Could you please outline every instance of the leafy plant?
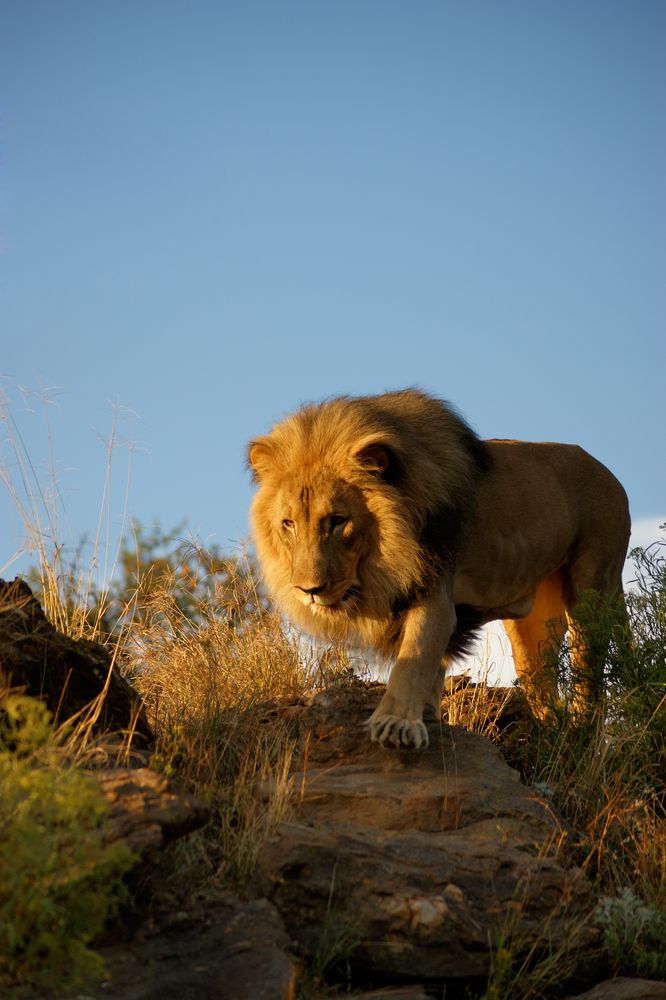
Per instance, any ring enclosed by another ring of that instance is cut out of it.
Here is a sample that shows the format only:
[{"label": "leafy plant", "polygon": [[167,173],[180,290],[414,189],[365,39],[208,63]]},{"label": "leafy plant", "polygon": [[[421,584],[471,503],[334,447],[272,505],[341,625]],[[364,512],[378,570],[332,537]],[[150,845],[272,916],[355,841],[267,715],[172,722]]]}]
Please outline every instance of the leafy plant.
[{"label": "leafy plant", "polygon": [[616,897],[603,897],[594,913],[594,920],[603,929],[604,943],[616,974],[666,978],[666,913],[643,903],[631,889],[624,887]]},{"label": "leafy plant", "polygon": [[121,879],[132,863],[132,854],[124,843],[105,844],[104,827],[107,805],[93,777],[61,760],[46,707],[38,700],[12,695],[3,702],[4,717],[0,731],[0,885],[0,993],[9,998],[29,996],[37,989],[49,994],[63,992],[102,975],[102,960],[89,946],[114,911],[122,894]]}]

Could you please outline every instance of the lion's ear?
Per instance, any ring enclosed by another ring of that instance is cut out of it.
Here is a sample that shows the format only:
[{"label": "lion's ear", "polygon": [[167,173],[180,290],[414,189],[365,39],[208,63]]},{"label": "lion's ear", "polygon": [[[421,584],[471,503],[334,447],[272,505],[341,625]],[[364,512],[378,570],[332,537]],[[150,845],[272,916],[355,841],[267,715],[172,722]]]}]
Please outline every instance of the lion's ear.
[{"label": "lion's ear", "polygon": [[354,459],[366,472],[388,481],[394,478],[397,470],[397,462],[395,454],[389,446],[382,442],[374,441],[363,445],[354,453]]},{"label": "lion's ear", "polygon": [[273,454],[271,446],[266,438],[259,438],[252,441],[248,448],[248,463],[251,470],[253,478],[255,482],[260,482],[273,465]]}]

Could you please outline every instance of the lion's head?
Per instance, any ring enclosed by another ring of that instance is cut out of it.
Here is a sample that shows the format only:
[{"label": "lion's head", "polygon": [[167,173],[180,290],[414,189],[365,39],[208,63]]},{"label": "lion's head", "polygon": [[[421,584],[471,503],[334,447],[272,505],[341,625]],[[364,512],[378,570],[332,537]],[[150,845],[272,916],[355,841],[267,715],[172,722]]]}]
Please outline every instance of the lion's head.
[{"label": "lion's head", "polygon": [[[356,399],[341,398],[299,410],[249,445],[249,462],[259,487],[251,508],[253,532],[262,569],[271,594],[297,624],[314,634],[337,640],[353,638],[376,645],[394,609],[422,586],[433,561],[426,538],[431,522],[454,524],[452,516],[468,486],[472,463],[463,434],[472,432],[438,402],[413,391]],[[435,407],[441,434],[433,433],[431,406]],[[423,444],[422,423],[430,421],[427,448]]]}]

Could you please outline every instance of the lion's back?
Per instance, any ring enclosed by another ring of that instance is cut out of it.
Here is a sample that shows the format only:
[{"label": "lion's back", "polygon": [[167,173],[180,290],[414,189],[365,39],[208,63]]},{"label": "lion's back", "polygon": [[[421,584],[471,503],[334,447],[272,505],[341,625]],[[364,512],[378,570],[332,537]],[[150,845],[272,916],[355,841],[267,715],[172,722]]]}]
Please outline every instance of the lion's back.
[{"label": "lion's back", "polygon": [[514,522],[526,527],[535,518],[541,527],[546,523],[566,537],[570,546],[598,540],[599,544],[626,552],[630,531],[630,518],[627,494],[620,482],[606,466],[578,445],[550,442],[533,442],[502,440],[490,440],[486,443],[492,458],[493,470],[480,494],[479,501],[484,519],[493,511],[501,512],[506,524]]}]

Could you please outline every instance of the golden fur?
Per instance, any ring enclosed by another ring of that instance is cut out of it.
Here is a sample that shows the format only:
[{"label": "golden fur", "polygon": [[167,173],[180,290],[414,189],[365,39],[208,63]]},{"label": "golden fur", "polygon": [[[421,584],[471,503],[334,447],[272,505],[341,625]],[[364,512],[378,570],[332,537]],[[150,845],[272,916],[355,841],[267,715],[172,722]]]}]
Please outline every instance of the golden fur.
[{"label": "golden fur", "polygon": [[426,702],[439,710],[444,672],[442,662],[465,650],[475,627],[495,619],[505,620],[520,680],[530,691],[535,711],[542,713],[555,691],[541,672],[540,648],[554,626],[561,636],[570,621],[577,594],[590,587],[606,594],[621,594],[621,572],[630,535],[626,493],[609,471],[578,446],[480,440],[449,406],[414,389],[372,397],[342,398],[303,407],[250,444],[249,461],[259,488],[252,503],[251,520],[259,559],[270,593],[297,625],[317,636],[374,648],[396,657],[385,695],[369,722],[373,740],[425,746],[428,736],[422,718]]}]

